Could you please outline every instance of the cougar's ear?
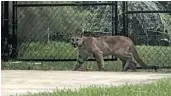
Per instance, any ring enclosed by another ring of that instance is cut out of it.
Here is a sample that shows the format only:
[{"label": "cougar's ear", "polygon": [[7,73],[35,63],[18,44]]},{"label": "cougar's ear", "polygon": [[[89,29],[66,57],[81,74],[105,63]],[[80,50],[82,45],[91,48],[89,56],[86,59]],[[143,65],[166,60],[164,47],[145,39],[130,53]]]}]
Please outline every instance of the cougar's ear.
[{"label": "cougar's ear", "polygon": [[79,34],[82,30],[79,28],[76,29],[76,34]]},{"label": "cougar's ear", "polygon": [[84,35],[84,29],[82,27],[81,33],[81,37],[85,36]]},{"label": "cougar's ear", "polygon": [[84,35],[84,33],[80,33],[80,34],[81,39]]},{"label": "cougar's ear", "polygon": [[77,36],[81,37],[85,36],[84,35],[83,29],[77,28],[76,31]]}]

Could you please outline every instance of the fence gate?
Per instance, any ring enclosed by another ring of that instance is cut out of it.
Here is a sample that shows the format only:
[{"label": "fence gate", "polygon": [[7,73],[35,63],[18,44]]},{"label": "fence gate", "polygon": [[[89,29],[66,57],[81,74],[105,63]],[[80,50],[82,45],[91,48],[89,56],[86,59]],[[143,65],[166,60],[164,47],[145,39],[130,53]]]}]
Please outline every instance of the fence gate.
[{"label": "fence gate", "polygon": [[[70,45],[69,41],[71,36],[75,33],[77,29],[84,29],[85,34],[87,32],[91,32],[87,34],[101,33],[105,33],[103,35],[118,35],[118,2],[62,2],[53,2],[47,1],[49,2],[13,2],[16,16],[14,20],[17,25],[14,28],[17,34],[17,55],[16,59],[24,61],[76,61],[77,53],[75,49]],[[113,56],[105,58],[105,61],[112,61],[117,60]],[[90,61],[94,61],[94,59],[89,59]]]}]

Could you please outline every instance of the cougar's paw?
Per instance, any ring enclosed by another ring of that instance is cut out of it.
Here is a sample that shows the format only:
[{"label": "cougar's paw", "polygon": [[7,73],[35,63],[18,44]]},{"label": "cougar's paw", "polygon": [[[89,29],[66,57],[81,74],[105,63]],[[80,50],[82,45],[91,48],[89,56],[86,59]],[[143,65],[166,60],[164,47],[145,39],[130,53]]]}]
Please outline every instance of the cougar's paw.
[{"label": "cougar's paw", "polygon": [[134,69],[132,70],[130,71],[132,72],[138,72]]},{"label": "cougar's paw", "polygon": [[88,71],[88,69],[86,68],[81,68],[76,71]]},{"label": "cougar's paw", "polygon": [[79,71],[75,69],[74,69],[71,71]]},{"label": "cougar's paw", "polygon": [[126,72],[126,70],[122,69],[121,72]]},{"label": "cougar's paw", "polygon": [[102,69],[97,70],[99,71],[108,71],[106,69],[102,68]]}]

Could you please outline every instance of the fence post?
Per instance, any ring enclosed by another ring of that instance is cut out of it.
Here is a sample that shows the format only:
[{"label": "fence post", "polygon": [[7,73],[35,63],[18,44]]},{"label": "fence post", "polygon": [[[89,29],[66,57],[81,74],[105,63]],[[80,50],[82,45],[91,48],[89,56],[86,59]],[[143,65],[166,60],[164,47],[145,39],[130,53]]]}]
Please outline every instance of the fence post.
[{"label": "fence post", "polygon": [[122,34],[123,35],[125,36],[125,1],[122,1],[122,12],[123,20],[122,18],[123,22],[122,20],[123,25]]},{"label": "fence post", "polygon": [[2,47],[1,45],[2,50],[2,54],[0,55],[2,55],[2,59],[6,61],[9,59],[9,49],[10,51],[9,46],[9,2],[8,1],[4,1],[0,3],[2,3],[2,11],[1,9],[2,17],[1,16],[2,23],[1,27],[2,25],[2,31],[1,29],[2,33],[2,45],[1,43]]},{"label": "fence post", "polygon": [[129,21],[128,14],[128,2],[127,0],[125,6],[126,8],[126,12],[125,10],[126,18],[126,23],[125,21],[126,25],[125,29],[126,27],[125,31],[127,32],[127,36],[129,32],[128,28],[129,26],[128,25]]},{"label": "fence post", "polygon": [[118,3],[119,2],[115,1],[115,35],[118,35],[118,8],[117,10]]},{"label": "fence post", "polygon": [[[114,4],[114,1],[112,1],[112,36],[117,35],[118,35],[117,32],[117,27],[118,21],[117,23],[118,18],[117,9],[117,2],[116,0]],[[116,59],[118,58],[115,58],[112,54],[112,59],[118,60]],[[114,16],[114,14],[115,14],[115,15]]]},{"label": "fence post", "polygon": [[17,57],[17,8],[16,4],[17,6],[17,1],[13,1],[12,4],[12,51],[11,58],[14,59]]},{"label": "fence post", "polygon": [[114,34],[114,17],[115,19],[114,12],[114,2],[112,0],[112,19],[111,17],[112,21],[112,37]]}]

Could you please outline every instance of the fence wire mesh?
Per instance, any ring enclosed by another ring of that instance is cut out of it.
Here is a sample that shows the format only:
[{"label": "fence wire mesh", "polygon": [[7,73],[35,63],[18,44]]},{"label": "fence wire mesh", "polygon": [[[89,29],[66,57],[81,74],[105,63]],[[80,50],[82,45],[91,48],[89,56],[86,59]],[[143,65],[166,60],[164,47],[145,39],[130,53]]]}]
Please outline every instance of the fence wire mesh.
[{"label": "fence wire mesh", "polygon": [[[158,11],[168,11],[171,9],[168,9],[158,2],[138,2],[140,3],[134,2],[129,2],[128,5],[128,12],[131,11],[129,15],[128,13],[129,24],[128,22],[128,31],[130,36],[134,42],[137,46],[137,48],[141,57],[144,61],[147,64],[151,65],[166,66],[170,66],[171,62],[170,53],[171,55],[170,38],[171,34],[169,26],[170,26],[170,14],[166,12],[167,13],[162,13]],[[155,4],[157,4],[157,8],[156,6]],[[134,11],[138,11],[136,12],[132,12]]]},{"label": "fence wire mesh", "polygon": [[111,32],[111,10],[105,10],[107,9],[111,9],[111,6],[102,5],[98,6],[67,6],[45,7],[20,7],[17,9],[18,15],[17,20],[18,18],[18,37],[19,47],[18,45],[19,51],[18,58],[31,59],[45,59],[49,58],[66,59],[72,59],[76,58],[77,54],[74,48],[69,44],[70,38],[71,35],[75,33],[78,28],[86,30],[104,30],[106,29]]}]

